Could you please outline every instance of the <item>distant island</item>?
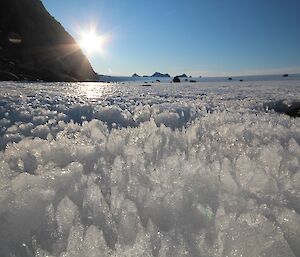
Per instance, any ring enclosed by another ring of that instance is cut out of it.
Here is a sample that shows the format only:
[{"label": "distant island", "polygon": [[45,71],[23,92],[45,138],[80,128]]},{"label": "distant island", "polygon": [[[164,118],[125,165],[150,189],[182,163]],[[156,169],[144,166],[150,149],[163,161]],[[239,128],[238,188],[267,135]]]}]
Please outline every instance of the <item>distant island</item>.
[{"label": "distant island", "polygon": [[176,77],[181,78],[185,78],[189,77],[185,74],[180,75],[176,76]]},{"label": "distant island", "polygon": [[90,63],[74,39],[47,11],[40,0],[8,0],[0,2],[0,80],[31,81],[97,81],[98,77],[94,71]]},{"label": "distant island", "polygon": [[[168,74],[164,74],[159,72],[155,72],[154,74],[150,76],[144,75],[142,77],[156,77],[165,78],[169,78],[172,77]],[[134,77],[141,77],[141,76],[136,73],[135,73],[131,76]]]},{"label": "distant island", "polygon": [[160,77],[169,78],[172,77],[168,74],[163,74],[159,72],[155,72],[151,77]]}]

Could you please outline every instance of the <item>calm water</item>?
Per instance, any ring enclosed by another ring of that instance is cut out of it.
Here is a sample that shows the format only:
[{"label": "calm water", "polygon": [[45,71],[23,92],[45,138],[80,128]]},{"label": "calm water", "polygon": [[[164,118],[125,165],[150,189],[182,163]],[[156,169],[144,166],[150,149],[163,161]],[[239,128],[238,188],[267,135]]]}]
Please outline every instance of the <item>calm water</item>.
[{"label": "calm water", "polygon": [[[270,75],[248,76],[235,76],[231,77],[233,82],[234,81],[241,81],[239,80],[248,81],[277,81],[296,80],[300,80],[300,74],[291,74],[287,77],[283,77],[282,75]],[[158,80],[162,82],[168,82],[172,81],[173,78],[166,78],[144,77],[131,77],[105,76],[100,78],[100,80],[104,82],[148,82],[146,83],[156,82],[156,80]],[[181,78],[181,81],[185,81],[185,79],[189,79],[188,80],[192,79],[197,81],[198,82],[223,82],[228,81],[228,77],[202,77],[200,78],[194,77],[192,78]]]}]

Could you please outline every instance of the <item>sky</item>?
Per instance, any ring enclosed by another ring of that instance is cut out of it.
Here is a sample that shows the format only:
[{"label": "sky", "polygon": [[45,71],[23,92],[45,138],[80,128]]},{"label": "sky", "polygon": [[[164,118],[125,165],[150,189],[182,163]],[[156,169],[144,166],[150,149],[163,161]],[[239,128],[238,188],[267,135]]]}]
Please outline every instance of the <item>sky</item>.
[{"label": "sky", "polygon": [[93,66],[94,70],[100,74],[120,76],[130,76],[134,73],[150,75],[157,71],[175,76],[184,73],[194,76],[258,75],[262,74],[285,73],[300,73],[300,0],[294,0],[160,0],[42,0],[49,13],[55,17],[76,40],[80,42],[83,31],[88,31],[92,27],[96,28],[97,34],[107,40],[102,45],[102,52],[86,53]]}]

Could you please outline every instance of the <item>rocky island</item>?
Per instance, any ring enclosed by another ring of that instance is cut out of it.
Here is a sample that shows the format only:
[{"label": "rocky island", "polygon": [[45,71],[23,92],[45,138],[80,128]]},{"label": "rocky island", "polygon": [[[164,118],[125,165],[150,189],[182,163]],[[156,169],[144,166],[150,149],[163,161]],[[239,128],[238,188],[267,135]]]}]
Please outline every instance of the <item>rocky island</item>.
[{"label": "rocky island", "polygon": [[97,81],[98,77],[88,60],[85,56],[76,42],[68,32],[66,32],[62,25],[58,22],[47,11],[40,0],[2,0],[0,3],[0,80],[41,81]]},{"label": "rocky island", "polygon": [[181,78],[185,78],[189,77],[185,74],[180,75],[176,76],[176,77]]},{"label": "rocky island", "polygon": [[[147,77],[160,78],[168,78],[172,77],[168,74],[164,74],[159,72],[155,72],[154,74],[150,76],[146,75],[141,76],[143,77]],[[140,77],[142,77],[136,73],[135,72],[132,76],[133,77],[137,77],[135,78]]]},{"label": "rocky island", "polygon": [[159,72],[155,72],[151,77],[156,77],[169,78],[172,77],[168,74],[163,74]]}]

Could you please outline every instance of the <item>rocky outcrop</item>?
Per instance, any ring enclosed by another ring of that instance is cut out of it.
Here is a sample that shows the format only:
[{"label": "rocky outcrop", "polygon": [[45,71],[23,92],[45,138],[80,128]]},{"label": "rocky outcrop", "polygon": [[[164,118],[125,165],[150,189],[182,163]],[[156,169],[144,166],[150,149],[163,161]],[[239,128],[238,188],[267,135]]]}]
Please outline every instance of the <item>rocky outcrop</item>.
[{"label": "rocky outcrop", "polygon": [[181,82],[179,78],[179,76],[178,78],[177,76],[173,78],[173,82],[176,83],[180,83]]},{"label": "rocky outcrop", "polygon": [[168,74],[163,74],[159,72],[155,72],[151,77],[163,77],[168,78],[171,76]]},{"label": "rocky outcrop", "polygon": [[135,73],[131,76],[134,77],[141,77],[136,73]]},{"label": "rocky outcrop", "polygon": [[185,74],[180,75],[175,77],[181,78],[185,78],[189,77]]},{"label": "rocky outcrop", "polygon": [[56,21],[47,11],[40,0],[0,0],[0,80],[32,80],[55,81],[94,81],[98,79],[89,62],[74,39],[65,31],[61,24]]}]

